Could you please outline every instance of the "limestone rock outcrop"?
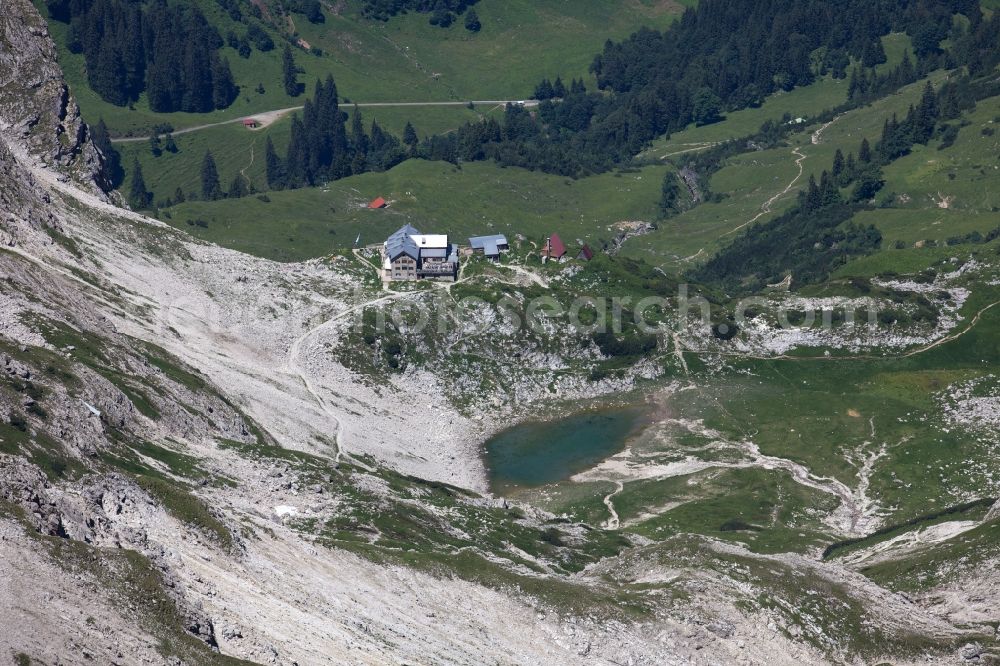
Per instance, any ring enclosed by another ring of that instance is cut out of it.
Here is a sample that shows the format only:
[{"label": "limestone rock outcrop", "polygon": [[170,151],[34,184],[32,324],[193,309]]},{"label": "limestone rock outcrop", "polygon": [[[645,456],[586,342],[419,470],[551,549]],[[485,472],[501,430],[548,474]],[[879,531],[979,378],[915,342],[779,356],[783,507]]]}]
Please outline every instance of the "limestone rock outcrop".
[{"label": "limestone rock outcrop", "polygon": [[56,47],[50,36],[46,23],[30,0],[5,0],[0,17],[0,108],[0,130],[11,140],[26,147],[33,156],[47,164],[60,166],[69,171],[77,181],[96,193],[110,189],[101,176],[102,156],[90,140],[90,131],[80,115],[80,110],[64,79],[58,60]]}]

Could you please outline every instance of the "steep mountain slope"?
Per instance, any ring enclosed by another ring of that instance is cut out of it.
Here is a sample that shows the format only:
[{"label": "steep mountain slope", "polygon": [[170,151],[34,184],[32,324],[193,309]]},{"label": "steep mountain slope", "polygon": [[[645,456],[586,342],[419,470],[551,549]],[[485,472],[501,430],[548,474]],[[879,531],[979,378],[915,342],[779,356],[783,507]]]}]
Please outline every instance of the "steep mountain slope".
[{"label": "steep mountain slope", "polygon": [[[8,246],[3,252],[5,365],[2,487],[7,550],[30,549],[35,530],[77,543],[85,561],[117,557],[118,548],[146,556],[132,563],[143,586],[167,585],[170,595],[151,609],[128,603],[132,578],[90,566],[81,571],[58,553],[11,567],[15,558],[4,558],[17,630],[3,634],[4,648],[44,662],[86,653],[137,663],[152,649],[194,663],[210,660],[208,649],[187,639],[192,635],[229,653],[261,662],[308,663],[349,658],[375,664],[390,659],[478,663],[487,653],[518,662],[568,663],[629,652],[664,664],[677,657],[675,651],[655,644],[655,631],[638,640],[628,624],[598,624],[592,613],[619,613],[597,597],[598,580],[534,582],[535,593],[568,603],[560,612],[590,608],[579,620],[537,619],[525,600],[476,584],[366,561],[344,551],[315,546],[295,533],[297,521],[329,520],[343,504],[368,496],[386,520],[441,520],[433,504],[414,514],[432,487],[373,465],[296,455],[274,447],[271,433],[287,445],[333,453],[336,424],[282,354],[306,325],[268,317],[292,295],[302,320],[317,310],[308,300],[351,279],[316,266],[278,266],[186,241],[152,221],[116,217],[88,206],[90,199],[39,170],[28,171],[4,149],[5,172],[22,182],[24,199],[51,197],[54,216],[47,228],[62,239],[58,244],[17,216],[4,218]],[[105,584],[112,593],[79,610],[91,621],[69,625],[54,622],[60,607],[39,603],[30,579],[54,567],[50,585],[62,594],[78,595],[86,584]],[[444,497],[448,513],[485,514],[529,535],[526,543],[539,543],[545,517],[506,517],[489,502],[451,490]],[[511,562],[499,567],[475,556],[470,564],[512,585],[532,581]],[[238,288],[242,272],[254,276],[255,292],[241,304],[220,284]],[[202,369],[203,374],[141,338],[164,341]],[[378,450],[386,458],[407,444],[399,435]],[[582,546],[592,537],[570,525],[567,534]],[[230,403],[214,382],[240,387]],[[483,552],[492,559],[506,552],[500,541]],[[234,402],[253,414],[263,431],[233,406]],[[553,549],[559,559],[574,553],[575,546]],[[354,447],[367,442],[361,432],[346,439]],[[686,629],[652,620],[679,636]],[[384,560],[394,550],[383,546],[373,554]],[[356,403],[359,418],[369,418],[368,406]],[[443,555],[455,546],[431,543]],[[63,542],[44,541],[48,547],[64,549]]]},{"label": "steep mountain slope", "polygon": [[[150,218],[114,208],[91,190],[81,158],[57,165],[63,157],[94,155],[84,133],[74,152],[51,157],[70,115],[43,116],[26,137],[18,127],[25,110],[58,108],[64,92],[54,69],[28,105],[22,88],[0,89],[0,213],[0,614],[0,653],[24,663],[226,663],[240,659],[261,663],[804,663],[870,661],[885,657],[902,664],[995,650],[995,586],[980,585],[982,612],[971,617],[942,612],[896,592],[900,575],[888,569],[866,577],[838,562],[821,563],[809,547],[776,555],[691,530],[600,527],[610,495],[595,520],[575,506],[556,514],[489,496],[478,442],[513,415],[512,407],[546,398],[624,392],[645,380],[684,373],[700,356],[666,348],[661,362],[602,368],[596,350],[549,328],[529,340],[494,325],[487,307],[474,332],[416,341],[408,371],[388,374],[362,338],[342,326],[371,307],[438,297],[529,295],[549,285],[570,290],[600,279],[573,266],[501,271],[475,264],[461,284],[427,291],[377,291],[364,255],[282,265],[196,241]],[[812,476],[802,462],[752,451],[753,436],[729,435],[727,413],[714,416],[720,432],[677,413],[685,459],[705,450],[709,474],[717,463],[788,473],[795,483],[828,494],[838,479]],[[629,493],[660,460],[617,460],[599,471],[602,489],[617,470]],[[23,34],[5,66],[19,71],[50,46],[42,29]],[[629,265],[602,264],[617,281],[599,287],[667,288]],[[986,550],[988,566],[941,582],[938,594],[961,595],[971,574],[996,581],[995,556]],[[810,506],[803,530],[840,518],[847,501]],[[687,382],[764,376],[762,364],[727,368]],[[11,5],[10,24],[38,25],[33,7],[24,2]],[[623,517],[658,510],[650,496],[621,509]],[[733,352],[709,339],[704,366]],[[989,542],[998,518],[984,514],[977,537]],[[939,556],[937,549],[914,555],[914,571]],[[523,351],[524,364],[499,363]],[[765,377],[776,384],[789,365]]]}]

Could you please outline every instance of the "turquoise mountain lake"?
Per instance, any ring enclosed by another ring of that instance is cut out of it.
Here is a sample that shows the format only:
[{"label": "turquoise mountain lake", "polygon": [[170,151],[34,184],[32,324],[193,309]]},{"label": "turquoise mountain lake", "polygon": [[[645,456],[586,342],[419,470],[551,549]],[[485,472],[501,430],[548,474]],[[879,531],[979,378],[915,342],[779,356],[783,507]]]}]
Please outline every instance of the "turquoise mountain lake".
[{"label": "turquoise mountain lake", "polygon": [[549,421],[531,421],[520,424],[498,434],[485,443],[486,461],[494,491],[501,492],[520,487],[539,486],[564,480],[595,465],[623,448],[627,440],[641,431],[648,421],[648,407],[629,407],[618,409],[603,409],[586,411]]}]

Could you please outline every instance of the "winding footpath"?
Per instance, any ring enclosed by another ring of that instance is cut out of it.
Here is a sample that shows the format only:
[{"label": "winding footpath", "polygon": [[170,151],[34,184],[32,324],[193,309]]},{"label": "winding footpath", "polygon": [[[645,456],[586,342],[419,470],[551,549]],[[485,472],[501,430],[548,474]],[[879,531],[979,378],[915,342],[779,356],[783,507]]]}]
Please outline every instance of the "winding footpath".
[{"label": "winding footpath", "polygon": [[[285,368],[289,373],[298,377],[307,391],[319,406],[332,420],[336,428],[335,444],[336,450],[335,460],[339,462],[345,452],[344,433],[344,426],[334,409],[330,407],[315,386],[306,369],[299,361],[302,350],[309,340],[321,332],[332,328],[349,317],[370,307],[413,296],[421,296],[428,292],[420,291],[404,292],[389,290],[387,294],[370,299],[343,310],[306,331],[293,342],[286,357]],[[456,282],[446,283],[434,283],[434,286],[450,293],[450,288],[471,278],[460,277]],[[375,270],[379,270],[377,266],[361,254],[360,250],[354,249],[355,256]]]},{"label": "winding footpath", "polygon": [[613,498],[624,490],[624,484],[620,481],[615,481],[616,489],[612,492],[604,497],[603,501],[609,512],[610,516],[603,526],[605,529],[616,530],[620,528],[620,519],[613,503]]},{"label": "winding footpath", "polygon": [[[764,202],[759,213],[749,220],[723,234],[720,238],[731,235],[753,224],[766,215],[772,213],[774,204],[789,193],[802,177],[804,173],[803,161],[808,157],[797,145],[791,152],[796,156],[795,163],[798,169],[796,176],[779,192]],[[821,126],[811,134],[810,141],[812,145],[819,145],[822,141],[822,135],[827,129],[841,118],[843,114],[841,114]],[[697,253],[680,260],[684,262],[692,261],[705,252],[703,247]],[[679,152],[690,152],[694,150],[702,150],[716,144],[706,144],[699,147]],[[664,159],[668,157],[680,153],[672,153],[663,156]]]},{"label": "winding footpath", "polygon": [[[780,199],[789,193],[804,174],[804,168],[803,163],[807,156],[797,145],[791,152],[798,157],[795,162],[799,172],[783,190],[769,199],[762,205],[761,212],[750,220],[723,235],[724,236],[730,235],[752,224],[765,215],[771,213],[774,204]],[[812,145],[819,145],[822,141],[822,134],[841,117],[842,113],[821,126],[811,134],[810,139]]]},{"label": "winding footpath", "polygon": [[249,185],[251,181],[246,174],[246,170],[252,167],[254,163],[255,156],[254,155],[254,148],[256,143],[256,139],[251,143],[250,150],[250,160],[248,164],[240,170],[240,173],[244,179]]},{"label": "winding footpath", "polygon": [[795,147],[791,152],[798,157],[795,161],[798,170],[797,175],[786,185],[784,189],[764,202],[759,213],[754,217],[724,234],[723,237],[733,234],[750,225],[756,222],[762,217],[772,212],[772,207],[778,200],[787,195],[801,178],[804,172],[804,168],[803,163],[807,156],[799,147]]},{"label": "winding footpath", "polygon": [[330,407],[314,385],[305,367],[299,364],[299,359],[303,346],[314,336],[324,330],[331,328],[348,317],[368,307],[388,302],[399,298],[418,293],[391,292],[387,295],[366,301],[346,309],[306,331],[293,342],[289,349],[285,365],[286,370],[300,379],[304,387],[317,404],[333,422],[336,429],[335,442],[335,461],[339,462],[345,450],[344,443],[344,427],[343,423],[334,410]]}]

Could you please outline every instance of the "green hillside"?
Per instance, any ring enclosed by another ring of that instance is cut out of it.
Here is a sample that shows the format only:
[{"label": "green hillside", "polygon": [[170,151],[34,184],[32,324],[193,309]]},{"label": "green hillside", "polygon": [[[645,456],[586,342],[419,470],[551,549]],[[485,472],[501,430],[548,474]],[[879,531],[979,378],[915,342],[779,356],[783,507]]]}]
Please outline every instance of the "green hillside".
[{"label": "green hillside", "polygon": [[[370,243],[406,222],[460,235],[490,229],[538,238],[550,231],[600,244],[614,236],[607,228],[623,220],[641,220],[658,224],[658,231],[626,242],[624,253],[664,267],[682,268],[705,260],[755,217],[762,223],[794,204],[796,195],[807,183],[809,174],[828,168],[836,150],[854,151],[863,136],[876,141],[885,118],[920,99],[922,81],[870,106],[846,113],[826,128],[815,145],[811,138],[820,125],[811,124],[790,136],[786,146],[763,151],[750,151],[732,158],[711,179],[711,189],[724,197],[719,203],[705,203],[668,220],[660,220],[656,207],[660,184],[671,158],[639,169],[576,180],[473,162],[458,169],[446,163],[408,162],[386,173],[350,177],[321,188],[269,193],[271,205],[252,197],[235,201],[191,202],[169,209],[170,221],[185,228],[187,219],[209,221],[209,229],[192,229],[200,237],[268,257],[287,259],[321,255],[350,245],[360,231]],[[999,136],[988,135],[1000,110],[1000,98],[990,98],[965,117],[954,144],[939,151],[940,139],[887,166],[882,208],[858,213],[856,222],[875,225],[885,234],[884,251],[889,252],[899,240],[908,245],[931,238],[944,245],[949,238],[977,231],[985,234],[998,225],[996,192],[1000,189]],[[264,188],[260,136],[235,126],[178,136],[179,154],[153,158],[144,142],[126,150],[140,155],[148,184],[159,196],[170,197],[177,185],[190,192],[199,190],[198,167],[205,148],[211,148],[220,162],[223,187],[249,162],[249,144],[256,145],[256,162],[245,170],[259,190]],[[372,226],[372,215],[358,207],[378,195],[394,201]],[[279,148],[287,141],[287,123],[278,123],[268,130]],[[792,94],[818,94],[833,82],[821,81],[814,91],[807,88]],[[765,214],[761,206],[787,188]],[[795,149],[805,156],[800,177]],[[288,241],[288,229],[294,229],[295,244]],[[725,120],[714,131],[723,132],[730,121]],[[944,75],[938,72],[930,80],[940,83]],[[684,132],[670,141],[685,142]],[[165,169],[172,162],[186,167]]]},{"label": "green hillside", "polygon": [[[311,81],[332,73],[345,111],[349,100],[365,102],[527,97],[539,78],[583,79],[592,91],[596,83],[589,66],[616,53],[604,40],[620,40],[621,49],[648,37],[625,37],[640,27],[668,27],[683,7],[679,4],[632,0],[626,10],[603,3],[522,2],[496,3],[486,0],[475,7],[484,29],[474,33],[457,24],[445,29],[431,25],[423,13],[400,14],[384,22],[362,17],[360,1],[324,8],[322,23],[310,23],[302,14],[263,15],[278,48],[242,59],[230,45],[221,48],[242,90],[231,108],[204,114],[153,114],[141,96],[132,108],[110,106],[86,87],[82,55],[60,52],[67,74],[87,117],[104,116],[112,134],[147,131],[156,122],[175,128],[176,151],[155,156],[146,141],[117,144],[128,176],[120,191],[130,193],[132,165],[138,161],[153,203],[165,209],[161,216],[208,239],[275,258],[295,259],[342,249],[360,232],[380,234],[403,220],[462,234],[487,227],[538,238],[550,229],[600,245],[614,235],[611,226],[626,219],[657,223],[658,231],[627,243],[625,253],[661,267],[682,271],[705,260],[755,224],[765,223],[791,208],[811,177],[828,168],[836,151],[855,152],[862,136],[877,142],[884,122],[921,100],[923,79],[884,94],[834,117],[830,110],[850,103],[847,71],[885,78],[911,59],[917,46],[909,34],[888,31],[873,42],[883,55],[865,66],[853,53],[842,55],[841,73],[827,71],[825,46],[809,54],[812,84],[780,87],[759,104],[732,99],[717,122],[698,122],[649,142],[627,141],[644,149],[633,159],[620,160],[624,140],[614,103],[638,115],[650,96],[624,91],[581,132],[584,150],[572,145],[571,130],[512,140],[498,149],[501,164],[523,164],[551,174],[533,173],[463,159],[447,158],[462,167],[418,161],[381,173],[364,173],[326,185],[329,175],[306,180],[321,187],[290,192],[269,192],[270,204],[257,197],[200,203],[202,161],[207,150],[216,158],[223,192],[235,182],[255,193],[269,190],[262,156],[268,138],[283,159],[290,142],[289,113],[262,129],[251,131],[234,122],[183,133],[184,128],[302,104],[312,93]],[[856,221],[877,226],[892,245],[918,242],[922,233],[935,231],[946,240],[956,234],[940,227],[939,215],[960,209],[967,213],[955,227],[963,235],[990,231],[992,166],[994,102],[985,101],[951,130],[886,167],[877,211],[860,211]],[[465,124],[494,119],[507,124],[500,104],[474,106],[363,108],[365,127],[374,121],[398,137],[409,121],[423,140],[435,136],[465,151],[473,133]],[[657,209],[659,183],[694,155],[722,142],[752,136],[766,123],[785,129],[782,141],[734,149],[708,173],[697,176],[712,197],[665,220]],[[630,75],[646,86],[648,63],[612,63],[594,67],[606,92],[589,100],[599,106]],[[306,94],[290,98],[280,84],[283,38],[304,39],[295,52]],[[378,194],[394,201],[385,223],[370,229],[358,204]],[[254,20],[233,21],[220,4],[197,0],[197,5],[222,35]],[[572,180],[550,173],[587,174],[605,169],[616,162],[621,172]],[[68,43],[67,24],[51,21],[56,43]],[[558,105],[531,111],[532,122],[558,114]],[[936,86],[957,75],[938,69],[928,77]],[[576,171],[553,168],[584,152]],[[937,55],[924,53],[924,67],[942,63]],[[426,159],[435,153],[429,142],[417,153]],[[573,111],[582,100],[573,98],[562,103]],[[474,202],[489,202],[477,216]],[[964,18],[952,19],[958,31]]]},{"label": "green hillside", "polygon": [[[164,220],[198,237],[242,251],[284,261],[311,258],[352,247],[359,232],[364,244],[379,242],[406,222],[424,230],[439,230],[460,238],[487,233],[522,234],[536,241],[555,231],[568,241],[580,238],[599,248],[616,234],[610,227],[618,221],[655,219],[655,202],[666,167],[652,166],[632,172],[605,174],[580,181],[483,163],[466,164],[459,168],[449,164],[410,160],[387,172],[363,174],[333,182],[327,187],[267,193],[267,203],[254,196],[234,200],[189,202],[169,208]],[[391,202],[388,209],[373,211],[366,208],[368,202],[381,195]],[[207,227],[194,225],[200,219]]]},{"label": "green hillside", "polygon": [[[218,165],[223,186],[227,189],[238,172],[247,179],[247,186],[259,191],[268,189],[263,161],[265,143],[269,137],[280,154],[286,151],[290,135],[291,113],[272,124],[256,130],[248,130],[239,123],[230,123],[174,136],[177,153],[165,152],[154,157],[147,140],[116,144],[128,172],[134,160],[138,160],[142,168],[147,188],[154,193],[154,200],[160,202],[175,198],[176,189],[180,187],[186,196],[200,192],[200,167],[206,151],[211,151]],[[368,126],[373,121],[394,134],[401,135],[407,123],[412,123],[420,137],[450,132],[465,122],[502,115],[502,108],[492,105],[470,109],[464,106],[450,107],[380,107],[363,109],[363,116]],[[121,191],[128,192],[131,185],[131,174],[127,173]]]},{"label": "green hillside", "polygon": [[[310,91],[312,82],[332,73],[344,99],[360,102],[461,101],[485,99],[522,99],[530,97],[535,83],[544,77],[589,78],[588,66],[607,38],[621,38],[643,26],[664,27],[674,19],[686,3],[631,0],[623,5],[598,1],[525,0],[481,2],[476,8],[484,28],[474,35],[458,24],[446,29],[431,26],[425,14],[400,15],[385,23],[361,17],[359,0],[324,6],[324,23],[312,24],[303,15],[291,14],[287,24],[266,26],[277,48],[266,53],[254,49],[248,59],[241,58],[235,49],[226,45],[219,53],[228,59],[241,94],[228,109],[203,114],[151,112],[143,97],[132,108],[118,107],[101,100],[87,85],[83,55],[70,53],[66,46],[68,25],[50,19],[50,29],[59,49],[60,63],[88,122],[103,117],[115,135],[146,135],[155,125],[167,123],[178,129],[299,105],[303,98],[286,95],[281,84],[281,48],[289,38],[305,40],[313,50],[295,49],[296,64],[305,71],[298,76]],[[223,37],[231,30],[241,34],[245,29],[212,0],[193,0]],[[43,0],[35,0],[44,17],[47,13]],[[257,92],[257,84],[263,84],[264,93]]]}]

